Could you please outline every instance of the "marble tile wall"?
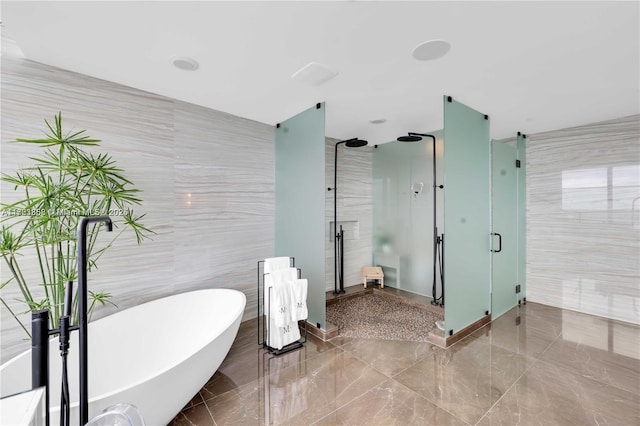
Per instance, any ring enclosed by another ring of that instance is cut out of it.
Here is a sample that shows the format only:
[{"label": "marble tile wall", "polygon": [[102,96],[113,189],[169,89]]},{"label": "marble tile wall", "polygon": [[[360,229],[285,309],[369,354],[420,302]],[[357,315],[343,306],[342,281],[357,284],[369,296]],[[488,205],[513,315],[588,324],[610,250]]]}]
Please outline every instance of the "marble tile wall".
[{"label": "marble tile wall", "polygon": [[[65,129],[87,129],[88,134],[103,141],[100,149],[109,152],[141,192],[143,204],[136,212],[147,214],[143,223],[157,233],[138,247],[132,236],[124,234],[102,258],[98,268],[90,277],[90,288],[113,293],[112,301],[122,309],[167,295],[202,288],[236,288],[248,295],[245,319],[256,316],[256,261],[273,255],[274,215],[274,167],[273,130],[271,126],[33,62],[9,54],[12,42],[3,36],[2,61],[0,162],[3,173],[10,173],[20,167],[31,165],[28,156],[37,153],[36,147],[9,142],[18,137],[31,138],[41,136],[45,121],[61,110]],[[29,341],[6,309],[1,307],[1,362],[30,347]],[[20,297],[14,286],[8,285],[1,296],[19,312],[24,307],[14,301]],[[12,186],[2,183],[1,202],[8,202],[15,197]],[[114,312],[115,308],[107,307],[96,311],[95,318]],[[0,265],[1,283],[9,278],[8,271]],[[36,271],[27,269],[26,274],[33,277]],[[25,257],[23,265],[30,264]]]},{"label": "marble tile wall", "polygon": [[[370,266],[372,259],[372,208],[373,204],[372,187],[372,171],[373,147],[348,148],[341,144],[338,148],[338,174],[337,211],[338,223],[347,222],[344,227],[345,231],[344,252],[344,287],[362,284],[362,278],[361,271],[363,266]],[[326,285],[327,291],[334,289],[334,244],[330,234],[330,226],[334,218],[334,195],[333,191],[327,191],[325,207],[326,213],[325,241],[326,263]],[[334,166],[335,144],[340,140],[331,138],[326,138],[326,182],[328,187],[334,187]],[[357,237],[355,239],[350,227],[357,223]]]},{"label": "marble tile wall", "polygon": [[527,300],[549,305],[638,324],[640,317],[640,115],[551,132],[528,135],[526,140],[527,188]]}]

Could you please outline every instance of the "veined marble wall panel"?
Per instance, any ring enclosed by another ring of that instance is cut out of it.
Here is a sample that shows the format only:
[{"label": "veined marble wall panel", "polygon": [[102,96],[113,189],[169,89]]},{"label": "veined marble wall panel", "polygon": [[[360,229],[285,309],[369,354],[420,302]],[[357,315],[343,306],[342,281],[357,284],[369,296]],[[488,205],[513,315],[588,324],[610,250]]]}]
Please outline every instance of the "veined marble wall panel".
[{"label": "veined marble wall panel", "polygon": [[527,300],[591,314],[640,324],[640,115],[620,119],[546,133],[527,135]]},{"label": "veined marble wall panel", "polygon": [[[8,173],[32,163],[27,157],[38,151],[32,145],[8,143],[18,137],[39,137],[45,127],[44,121],[61,110],[65,129],[87,129],[87,134],[102,140],[100,151],[109,152],[141,192],[143,205],[135,211],[148,214],[142,222],[157,233],[138,247],[132,235],[124,234],[100,260],[99,269],[90,274],[89,283],[91,289],[111,293],[113,302],[123,309],[157,298],[193,289],[225,287],[239,289],[247,294],[246,319],[256,316],[255,268],[257,260],[273,255],[273,187],[274,183],[273,130],[270,126],[119,85],[36,63],[5,54],[6,38],[3,37],[1,110],[2,123],[0,153],[1,172]],[[5,307],[1,311],[1,363],[28,348],[30,343]],[[12,187],[2,183],[1,202],[17,199]],[[14,286],[8,285],[2,292],[4,300],[13,301],[20,297]],[[96,309],[94,319],[115,312],[114,307]],[[0,265],[0,282],[10,277],[4,265]],[[105,233],[98,244],[106,244],[110,235]],[[23,306],[15,302],[13,308],[22,312]],[[189,207],[186,195],[190,192],[193,198]],[[21,264],[36,266],[26,258]],[[36,270],[28,270],[27,275],[38,275]]]},{"label": "veined marble wall panel", "polygon": [[[338,224],[342,221],[357,221],[358,231],[357,239],[352,239],[352,233],[345,233],[344,250],[344,287],[363,284],[361,271],[363,266],[370,266],[372,261],[372,159],[373,147],[347,148],[342,144],[338,147],[337,206]],[[330,234],[330,225],[333,221],[334,213],[334,191],[327,191],[325,204],[326,208],[325,246],[326,254],[326,285],[327,291],[334,289],[334,244]],[[335,145],[339,139],[326,138],[326,180],[328,188],[334,186],[334,163]]]},{"label": "veined marble wall panel", "polygon": [[273,256],[274,242],[274,134],[273,127],[242,118],[185,103],[176,102],[175,123],[176,162],[175,167],[175,265],[174,280],[177,292],[201,288],[219,287],[239,289],[247,295],[245,318],[255,317],[257,309],[256,271],[257,261]]},{"label": "veined marble wall panel", "polygon": [[[57,111],[61,111],[64,130],[86,129],[89,136],[103,140],[98,148],[87,148],[92,152],[109,152],[117,164],[142,192],[140,196],[145,203],[135,211],[148,214],[143,223],[158,233],[138,247],[132,233],[124,233],[101,259],[96,270],[89,276],[89,288],[94,291],[104,291],[115,295],[111,300],[122,309],[171,293],[172,283],[167,281],[173,270],[171,260],[173,252],[171,221],[173,214],[172,194],[165,191],[165,187],[173,181],[172,171],[173,157],[171,118],[171,101],[165,98],[28,61],[2,57],[2,173],[13,173],[17,168],[34,164],[27,156],[41,154],[43,149],[33,145],[9,143],[17,137],[32,138],[40,137],[45,127],[44,119],[52,120]],[[3,360],[27,348],[30,344],[7,310],[2,310],[2,356]],[[27,252],[20,262],[31,282],[39,282],[39,277],[35,252]],[[1,293],[16,312],[24,312],[24,306],[14,301],[21,298],[16,287],[9,285]],[[8,202],[18,195],[9,184],[2,183],[2,202]],[[115,308],[109,306],[95,311],[94,319],[112,312]],[[113,234],[104,234],[97,245],[107,245]],[[5,267],[2,271],[2,282],[10,277]],[[24,320],[29,329],[29,315]]]}]

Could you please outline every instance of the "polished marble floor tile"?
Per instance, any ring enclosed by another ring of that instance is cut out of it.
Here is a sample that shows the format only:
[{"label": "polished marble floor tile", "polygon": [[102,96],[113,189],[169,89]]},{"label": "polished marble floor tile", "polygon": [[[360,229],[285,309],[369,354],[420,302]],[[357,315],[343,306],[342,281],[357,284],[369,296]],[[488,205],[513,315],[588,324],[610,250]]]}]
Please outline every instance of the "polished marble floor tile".
[{"label": "polished marble floor tile", "polygon": [[543,361],[537,361],[499,401],[478,424],[482,426],[511,425],[611,425],[627,426],[640,424],[640,397],[635,394],[597,382]]},{"label": "polished marble floor tile", "polygon": [[219,370],[170,425],[217,425],[399,425],[462,424],[487,426],[498,425],[614,425],[627,426],[640,424],[640,326],[609,320],[533,303],[528,303],[510,311],[446,350],[425,343],[337,337],[326,343],[311,336],[303,348],[278,356],[271,355],[258,345],[256,320],[243,323],[232,348]]},{"label": "polished marble floor tile", "polygon": [[640,359],[617,354],[608,350],[599,349],[583,344],[564,340],[560,338],[550,346],[541,359],[587,378],[625,390],[640,395]]},{"label": "polished marble floor tile", "polygon": [[363,362],[389,377],[392,377],[409,367],[425,356],[439,349],[430,343],[421,342],[397,341],[338,337],[330,341]]},{"label": "polished marble floor tile", "polygon": [[527,303],[513,309],[520,309],[522,316],[526,317],[527,327],[531,329],[535,329],[542,332],[557,336],[562,332],[562,309],[537,303],[527,302]]},{"label": "polished marble floor tile", "polygon": [[244,385],[205,401],[205,405],[217,425],[240,425],[238,426],[268,425],[273,423],[265,414],[265,394],[261,380],[256,380],[248,384]]},{"label": "polished marble floor tile", "polygon": [[362,395],[388,378],[340,349],[335,348],[319,356],[314,357],[286,368],[282,368],[257,380],[205,401],[210,410],[217,424],[252,424],[256,423],[304,425],[312,423]]},{"label": "polished marble floor tile", "polygon": [[533,363],[534,359],[492,345],[485,341],[475,338],[466,338],[447,350],[440,350],[424,358],[395,377],[396,380],[424,397],[433,403],[469,423],[474,424],[488,411],[517,379],[525,372],[527,367]]},{"label": "polished marble floor tile", "polygon": [[408,388],[393,380],[388,380],[376,386],[365,394],[315,423],[312,425],[358,425],[362,424],[386,426],[425,425],[468,425],[466,423],[428,401]]},{"label": "polished marble floor tile", "polygon": [[539,358],[542,354],[558,337],[560,333],[556,332],[554,328],[539,328],[535,326],[530,326],[527,321],[527,317],[521,308],[514,308],[472,334],[471,337],[485,341],[493,345],[522,355]]},{"label": "polished marble floor tile", "polygon": [[263,376],[291,366],[319,355],[335,347],[334,345],[328,342],[324,342],[310,335],[304,346],[300,349],[277,356],[272,355],[258,344],[256,323],[243,328],[239,333],[228,355],[216,372],[200,391],[205,401],[218,395],[259,379]]},{"label": "polished marble floor tile", "polygon": [[203,403],[198,405],[186,408],[174,418],[171,424],[173,426],[215,426],[215,423],[207,406]]}]

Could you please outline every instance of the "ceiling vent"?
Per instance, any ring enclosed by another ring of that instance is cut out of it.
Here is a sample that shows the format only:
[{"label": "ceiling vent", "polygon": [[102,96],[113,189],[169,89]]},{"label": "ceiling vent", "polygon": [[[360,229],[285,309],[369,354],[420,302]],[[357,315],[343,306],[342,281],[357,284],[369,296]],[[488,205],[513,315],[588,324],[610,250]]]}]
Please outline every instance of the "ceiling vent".
[{"label": "ceiling vent", "polygon": [[291,79],[300,81],[315,86],[320,86],[338,75],[338,72],[334,71],[325,65],[315,62],[311,62],[296,72],[291,77]]}]

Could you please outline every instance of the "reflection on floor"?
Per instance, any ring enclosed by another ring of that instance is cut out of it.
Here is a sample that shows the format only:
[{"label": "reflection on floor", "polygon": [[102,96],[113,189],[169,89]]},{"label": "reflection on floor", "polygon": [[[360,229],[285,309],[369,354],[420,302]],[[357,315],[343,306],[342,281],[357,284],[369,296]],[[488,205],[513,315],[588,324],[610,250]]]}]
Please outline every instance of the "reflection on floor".
[{"label": "reflection on floor", "polygon": [[255,320],[243,323],[232,349],[218,371],[170,425],[259,425],[278,424],[301,425],[410,425],[574,425],[601,424],[640,425],[640,327],[537,304],[528,303],[509,312],[446,350],[421,342],[395,341],[338,337],[326,343],[311,337],[303,348],[277,357],[271,356],[257,345],[257,325]]}]

